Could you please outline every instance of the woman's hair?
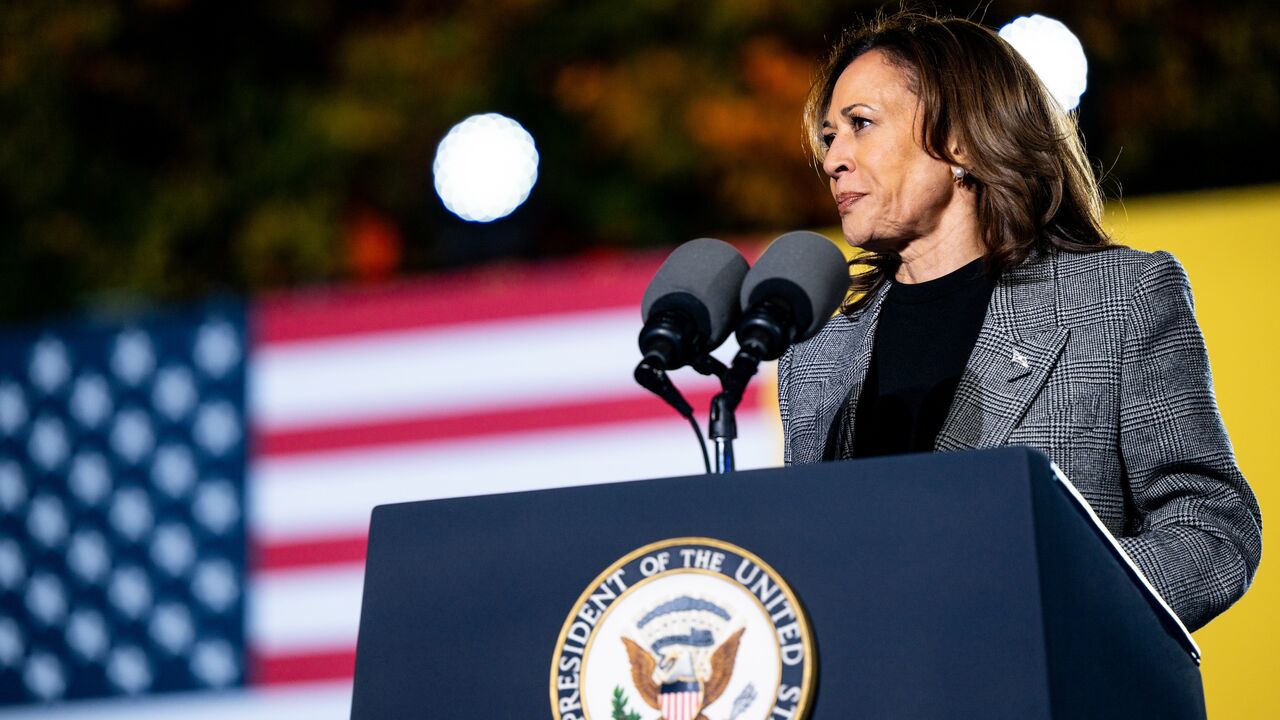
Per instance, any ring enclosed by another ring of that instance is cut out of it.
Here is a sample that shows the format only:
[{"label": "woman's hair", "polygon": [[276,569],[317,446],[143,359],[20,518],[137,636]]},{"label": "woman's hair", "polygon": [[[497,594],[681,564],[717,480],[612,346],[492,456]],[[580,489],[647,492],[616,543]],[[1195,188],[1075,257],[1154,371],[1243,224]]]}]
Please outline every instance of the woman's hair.
[{"label": "woman's hair", "polygon": [[[903,70],[920,102],[923,148],[933,157],[959,166],[949,144],[952,140],[966,155],[964,183],[976,193],[977,215],[988,271],[999,274],[1023,262],[1034,250],[1052,247],[1077,252],[1103,249],[1112,243],[1101,227],[1102,197],[1093,171],[1086,158],[1074,116],[1063,110],[1019,53],[989,28],[965,19],[937,17],[906,11],[876,18],[843,34],[819,71],[804,108],[805,129],[811,152],[820,165],[826,152],[821,131],[838,77],[857,57],[875,49],[885,54],[887,60]],[[851,261],[851,294],[842,311],[849,314],[860,308],[901,264],[897,253],[863,253]]]}]

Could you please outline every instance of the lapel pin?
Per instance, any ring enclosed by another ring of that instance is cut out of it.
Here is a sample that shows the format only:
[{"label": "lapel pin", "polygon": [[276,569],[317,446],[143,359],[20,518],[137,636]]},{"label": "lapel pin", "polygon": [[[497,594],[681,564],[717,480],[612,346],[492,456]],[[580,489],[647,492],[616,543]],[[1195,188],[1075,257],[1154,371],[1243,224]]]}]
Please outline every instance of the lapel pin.
[{"label": "lapel pin", "polygon": [[1012,362],[1019,366],[1025,370],[1029,369],[1029,359],[1024,355],[1015,349],[1012,355]]}]

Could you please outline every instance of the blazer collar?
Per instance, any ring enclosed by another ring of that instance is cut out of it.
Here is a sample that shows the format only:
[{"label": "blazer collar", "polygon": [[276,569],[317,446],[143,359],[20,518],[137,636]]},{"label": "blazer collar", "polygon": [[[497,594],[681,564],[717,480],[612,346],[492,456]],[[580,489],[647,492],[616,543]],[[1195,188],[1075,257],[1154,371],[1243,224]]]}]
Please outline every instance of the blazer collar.
[{"label": "blazer collar", "polygon": [[[937,451],[999,446],[1004,444],[1047,378],[1068,338],[1068,331],[1058,326],[1054,255],[1035,252],[1025,263],[1001,276],[994,289],[983,324],[956,391],[948,416],[934,443]],[[798,374],[818,379],[819,388],[810,388],[811,380],[793,379],[792,426],[793,463],[813,462],[831,458],[838,432],[835,421],[849,396],[859,397],[870,363],[879,314],[890,283],[883,284],[860,314],[853,317],[837,316],[827,330],[793,359],[793,368],[809,367],[819,372],[803,372]],[[809,413],[813,424],[800,420]]]}]

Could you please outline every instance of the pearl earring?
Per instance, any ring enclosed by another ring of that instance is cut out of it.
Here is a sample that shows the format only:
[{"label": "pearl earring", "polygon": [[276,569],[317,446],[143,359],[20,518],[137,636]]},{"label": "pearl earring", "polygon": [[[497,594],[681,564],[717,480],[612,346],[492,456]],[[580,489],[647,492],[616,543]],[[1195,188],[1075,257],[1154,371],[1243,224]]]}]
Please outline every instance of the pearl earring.
[{"label": "pearl earring", "polygon": [[963,167],[952,165],[951,169],[953,180],[956,184],[960,184],[965,179],[967,172]]}]

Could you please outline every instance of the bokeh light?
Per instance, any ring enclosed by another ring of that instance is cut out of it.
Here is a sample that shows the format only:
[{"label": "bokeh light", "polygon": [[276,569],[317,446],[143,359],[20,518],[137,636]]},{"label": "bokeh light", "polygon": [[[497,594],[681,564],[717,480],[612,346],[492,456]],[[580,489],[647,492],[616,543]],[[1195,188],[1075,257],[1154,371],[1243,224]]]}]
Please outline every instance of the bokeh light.
[{"label": "bokeh light", "polygon": [[1028,17],[1020,17],[1000,29],[999,34],[1025,58],[1064,110],[1069,111],[1077,107],[1087,84],[1087,60],[1081,43],[1074,33],[1063,23],[1055,19],[1036,14]]},{"label": "bokeh light", "polygon": [[517,122],[500,114],[490,113],[469,117],[453,127],[439,144],[433,165],[434,186],[445,207],[462,219],[474,222],[488,222],[507,216],[525,201],[536,181],[539,158],[532,136]]}]

